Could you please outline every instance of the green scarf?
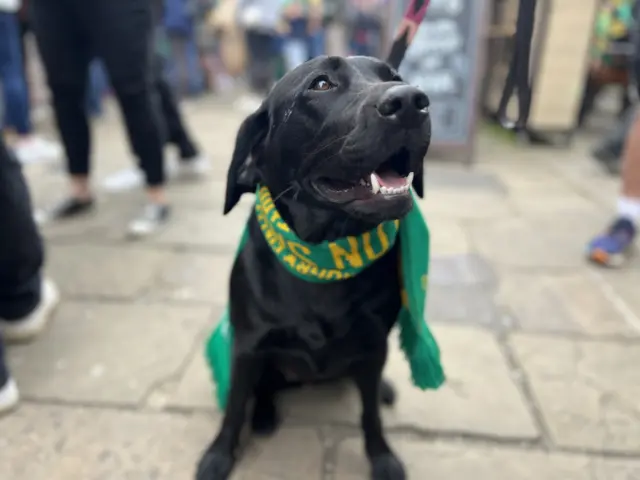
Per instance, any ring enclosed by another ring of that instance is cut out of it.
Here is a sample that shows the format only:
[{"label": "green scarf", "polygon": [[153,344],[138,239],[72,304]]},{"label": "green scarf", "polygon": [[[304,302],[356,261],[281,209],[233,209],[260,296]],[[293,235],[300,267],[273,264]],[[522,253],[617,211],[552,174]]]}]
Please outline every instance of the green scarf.
[{"label": "green scarf", "polygon": [[[440,360],[439,348],[424,319],[429,258],[429,231],[420,211],[414,202],[414,208],[401,220],[388,221],[357,237],[348,237],[318,244],[308,244],[299,239],[281,218],[266,187],[258,187],[256,194],[255,213],[265,238],[276,256],[292,274],[311,282],[322,283],[345,280],[358,274],[391,249],[399,236],[402,286],[402,306],[398,319],[400,330],[400,344],[410,365],[413,384],[422,389],[437,389],[444,381],[444,375]],[[214,379],[218,404],[221,409],[225,409],[230,383],[232,332],[227,308],[216,328],[207,341],[206,354]],[[245,227],[236,255],[240,253],[247,239],[248,231]]]}]

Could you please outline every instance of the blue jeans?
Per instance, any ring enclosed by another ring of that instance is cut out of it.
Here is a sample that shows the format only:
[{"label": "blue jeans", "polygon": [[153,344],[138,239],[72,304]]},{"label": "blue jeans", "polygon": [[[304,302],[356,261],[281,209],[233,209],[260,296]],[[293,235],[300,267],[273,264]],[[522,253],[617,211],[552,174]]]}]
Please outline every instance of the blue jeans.
[{"label": "blue jeans", "polygon": [[169,80],[172,86],[179,91],[184,77],[186,76],[187,89],[190,94],[199,94],[204,90],[205,86],[204,75],[201,68],[198,48],[196,44],[195,34],[185,35],[173,35],[169,34],[169,38],[171,47],[171,57],[167,63]]},{"label": "blue jeans", "polygon": [[32,130],[30,118],[30,106],[28,90],[24,73],[21,44],[17,16],[12,13],[0,12],[0,82],[3,86],[4,104],[5,111],[4,126],[14,128],[19,135],[29,134]]},{"label": "blue jeans", "polygon": [[89,73],[87,93],[87,108],[90,114],[96,116],[100,116],[102,113],[102,99],[108,87],[109,83],[106,71],[103,63],[100,59],[94,58],[89,65]]}]

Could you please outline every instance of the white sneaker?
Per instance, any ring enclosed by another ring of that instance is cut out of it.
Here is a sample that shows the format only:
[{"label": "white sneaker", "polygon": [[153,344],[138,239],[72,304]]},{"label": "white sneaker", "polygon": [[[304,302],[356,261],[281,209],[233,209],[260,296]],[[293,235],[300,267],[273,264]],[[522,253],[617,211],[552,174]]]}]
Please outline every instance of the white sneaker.
[{"label": "white sneaker", "polygon": [[187,159],[181,159],[178,161],[177,176],[186,179],[193,179],[205,177],[208,175],[211,169],[211,164],[208,157],[200,152],[196,157]]},{"label": "white sneaker", "polygon": [[51,162],[59,158],[62,154],[62,148],[56,143],[33,135],[18,140],[13,147],[15,153],[19,161],[24,164],[29,164],[41,162]]},{"label": "white sneaker", "polygon": [[170,215],[170,209],[168,205],[165,205],[149,203],[145,207],[140,215],[130,222],[128,229],[128,236],[132,239],[138,239],[146,237],[154,233],[166,224]]},{"label": "white sneaker", "polygon": [[3,386],[0,387],[0,414],[6,413],[14,409],[18,404],[20,397],[18,388],[14,379],[9,377]]},{"label": "white sneaker", "polygon": [[0,334],[9,341],[27,341],[38,335],[46,326],[53,312],[59,303],[60,297],[58,290],[54,283],[45,279],[43,283],[40,303],[33,312],[23,319],[15,321],[0,321]]}]

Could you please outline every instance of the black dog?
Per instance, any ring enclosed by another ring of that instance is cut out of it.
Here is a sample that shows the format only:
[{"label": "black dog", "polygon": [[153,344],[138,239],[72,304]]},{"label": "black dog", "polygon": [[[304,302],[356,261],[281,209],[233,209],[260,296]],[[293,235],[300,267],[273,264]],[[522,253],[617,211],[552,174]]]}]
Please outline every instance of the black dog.
[{"label": "black dog", "polygon": [[[235,206],[243,193],[255,192],[257,183],[267,186],[285,223],[305,242],[318,243],[370,231],[382,222],[403,217],[413,206],[408,184],[422,197],[423,159],[429,147],[431,128],[426,94],[402,81],[397,72],[381,61],[370,57],[318,57],[290,72],[276,85],[260,109],[246,119],[239,130],[228,176],[225,215]],[[398,480],[405,478],[404,468],[385,440],[379,409],[381,397],[390,403],[394,393],[381,377],[387,354],[387,338],[401,307],[397,246],[356,276],[331,283],[313,283],[294,276],[283,266],[266,241],[254,212],[249,221],[249,239],[233,266],[230,282],[230,319],[235,333],[231,385],[226,412],[220,431],[199,462],[197,480],[226,480],[232,470],[249,400],[254,400],[252,427],[255,432],[273,432],[278,424],[275,393],[293,380],[305,383],[350,376],[358,387],[362,402],[362,428],[373,479]]]}]

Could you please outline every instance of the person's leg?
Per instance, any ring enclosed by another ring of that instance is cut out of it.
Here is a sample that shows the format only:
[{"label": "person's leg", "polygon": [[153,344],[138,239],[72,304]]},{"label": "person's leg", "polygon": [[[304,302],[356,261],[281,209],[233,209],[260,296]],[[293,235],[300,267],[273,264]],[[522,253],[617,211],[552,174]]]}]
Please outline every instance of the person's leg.
[{"label": "person's leg", "polygon": [[208,158],[202,154],[186,128],[176,97],[164,74],[164,63],[163,59],[160,55],[156,55],[154,61],[154,79],[156,89],[160,98],[161,109],[165,121],[167,142],[176,146],[178,150],[180,158],[180,168],[182,172],[188,176],[200,176],[208,173],[210,165]]},{"label": "person's leg", "polygon": [[637,116],[627,136],[623,155],[622,174],[622,184],[621,195],[618,200],[617,211],[617,216],[605,233],[595,238],[588,246],[588,258],[594,262],[606,266],[618,266],[622,265],[635,239],[640,222],[640,116]]},{"label": "person's leg", "polygon": [[90,135],[86,107],[86,93],[89,58],[88,38],[83,35],[76,17],[66,1],[54,0],[32,0],[32,24],[50,90],[54,113],[67,158],[67,168],[71,181],[70,197],[54,207],[48,214],[51,218],[59,218],[71,216],[87,211],[94,205],[89,183],[90,161]]},{"label": "person's leg", "polygon": [[631,106],[625,114],[623,118],[616,122],[614,127],[594,148],[591,153],[594,158],[599,161],[608,172],[613,175],[617,175],[620,173],[621,161],[625,140],[634,123],[638,111],[635,107]]},{"label": "person's leg", "polygon": [[95,0],[91,2],[84,0],[71,0],[76,7],[92,38],[98,56],[103,59],[110,80],[123,113],[132,150],[140,160],[140,165],[145,175],[149,203],[141,215],[130,224],[129,233],[134,236],[144,236],[152,233],[168,219],[169,209],[165,195],[165,173],[163,153],[165,134],[159,97],[154,86],[154,75],[152,62],[155,55],[153,13],[149,0]]},{"label": "person's leg", "polygon": [[0,137],[0,227],[5,234],[0,235],[0,413],[14,407],[18,400],[17,388],[11,379],[5,363],[3,341],[3,337],[10,340],[26,340],[32,338],[44,328],[50,315],[58,302],[58,292],[52,283],[43,281],[42,272],[44,253],[42,241],[32,216],[32,207],[26,183],[19,163],[10,153]]},{"label": "person's leg", "polygon": [[188,78],[188,82],[189,94],[194,95],[198,95],[203,92],[205,83],[200,58],[199,50],[196,42],[195,33],[192,32],[185,42],[185,56]]}]

